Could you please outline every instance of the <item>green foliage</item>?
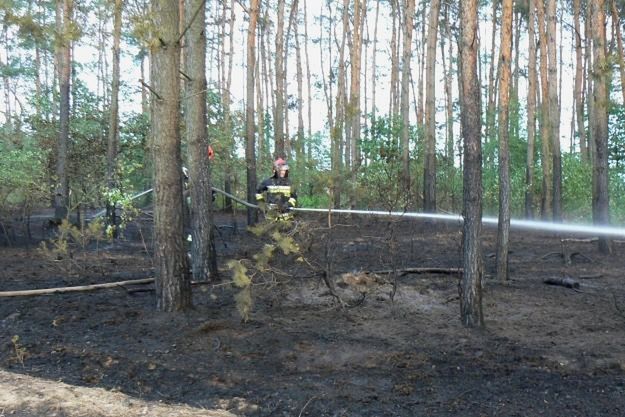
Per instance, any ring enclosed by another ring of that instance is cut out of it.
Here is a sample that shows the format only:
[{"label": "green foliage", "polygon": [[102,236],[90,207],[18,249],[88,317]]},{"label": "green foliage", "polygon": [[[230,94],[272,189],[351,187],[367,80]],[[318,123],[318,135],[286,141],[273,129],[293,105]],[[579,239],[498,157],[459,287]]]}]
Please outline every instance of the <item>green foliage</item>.
[{"label": "green foliage", "polygon": [[45,178],[45,154],[32,141],[26,140],[14,145],[10,140],[11,132],[0,131],[0,210],[5,210],[26,205],[30,206],[42,203],[47,196],[47,182]]},{"label": "green foliage", "polygon": [[84,251],[90,243],[95,242],[99,247],[99,242],[103,239],[104,231],[103,223],[98,219],[81,228],[70,223],[66,218],[58,226],[56,236],[48,241],[41,242],[39,249],[40,254],[54,265],[60,268],[62,272],[72,274],[74,266],[80,267],[74,260],[74,248],[78,248]]},{"label": "green foliage", "polygon": [[608,147],[610,166],[620,172],[623,172],[623,168],[625,168],[625,105],[610,105],[609,120],[609,130]]},{"label": "green foliage", "polygon": [[562,160],[563,164],[562,171],[563,175],[562,204],[563,211],[566,215],[567,219],[587,222],[592,220],[592,190],[591,186],[592,172],[592,166],[588,163],[582,161],[579,155],[565,154]]},{"label": "green foliage", "polygon": [[295,222],[279,220],[266,220],[248,228],[249,231],[257,237],[266,240],[261,250],[252,256],[252,260],[245,259],[241,260],[231,260],[227,262],[227,266],[232,272],[234,286],[240,289],[235,296],[236,305],[241,318],[246,322],[249,318],[253,303],[251,287],[255,276],[261,277],[265,274],[273,275],[276,270],[272,262],[278,254],[291,257],[298,262],[304,261],[300,245],[296,240],[295,235],[300,228],[295,226]]}]

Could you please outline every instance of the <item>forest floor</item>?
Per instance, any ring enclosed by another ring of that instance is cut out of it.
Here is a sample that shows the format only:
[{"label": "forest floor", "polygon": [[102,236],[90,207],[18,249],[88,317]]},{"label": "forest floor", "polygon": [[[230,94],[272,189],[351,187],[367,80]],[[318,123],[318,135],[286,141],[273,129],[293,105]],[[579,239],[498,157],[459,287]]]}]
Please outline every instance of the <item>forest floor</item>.
[{"label": "forest floor", "polygon": [[[63,416],[230,416],[625,416],[625,244],[616,243],[613,256],[599,255],[596,243],[561,241],[572,236],[511,230],[510,281],[502,284],[494,277],[496,229],[484,228],[485,275],[483,292],[484,330],[467,329],[461,325],[458,293],[459,273],[448,273],[461,266],[461,227],[456,224],[355,217],[334,217],[335,228],[328,234],[326,218],[301,214],[284,234],[296,238],[301,252],[289,255],[274,255],[264,272],[255,272],[251,293],[253,304],[248,321],[243,321],[237,310],[238,289],[232,286],[227,259],[252,259],[270,239],[256,237],[245,229],[243,217],[217,216],[220,233],[216,242],[221,272],[218,280],[193,286],[193,311],[176,314],[157,311],[153,284],[125,285],[110,289],[36,296],[0,298],[0,417]],[[0,291],[87,285],[153,276],[149,218],[118,241],[73,247],[72,257],[51,257],[18,239],[0,248]],[[579,288],[545,284],[544,279],[566,277],[577,280]],[[328,268],[343,305],[332,296],[321,274]],[[408,268],[444,268],[428,272]]]}]

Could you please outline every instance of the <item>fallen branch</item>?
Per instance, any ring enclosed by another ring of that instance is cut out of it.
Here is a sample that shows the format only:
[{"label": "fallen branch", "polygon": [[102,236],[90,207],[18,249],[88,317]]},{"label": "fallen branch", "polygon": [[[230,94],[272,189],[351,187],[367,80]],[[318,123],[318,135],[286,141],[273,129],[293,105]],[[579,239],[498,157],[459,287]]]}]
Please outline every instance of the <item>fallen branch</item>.
[{"label": "fallen branch", "polygon": [[577,278],[582,279],[594,279],[603,278],[603,274],[595,274],[593,275],[581,275]]},{"label": "fallen branch", "polygon": [[545,284],[563,286],[568,288],[572,288],[576,289],[580,287],[580,283],[575,280],[569,277],[565,277],[561,278],[548,278],[543,281]]},{"label": "fallen branch", "polygon": [[380,274],[380,275],[397,273],[401,276],[409,274],[416,274],[433,273],[454,275],[455,274],[463,274],[463,268],[449,268],[427,267],[415,267],[413,268],[408,268],[392,270],[392,269],[387,270],[369,271],[365,271],[362,273],[369,274]]},{"label": "fallen branch", "polygon": [[586,239],[578,238],[565,238],[561,239],[562,244],[563,243],[590,243],[597,242],[599,238],[584,238]]},{"label": "fallen branch", "polygon": [[[74,292],[84,292],[102,289],[121,287],[125,289],[125,286],[130,285],[141,285],[150,284],[155,282],[155,278],[147,278],[143,279],[139,279],[97,284],[78,286],[25,290],[8,291],[0,292],[0,297],[11,297],[28,296],[47,295]],[[191,285],[211,285],[216,286],[224,284],[233,284],[230,282],[219,284],[212,284],[211,282],[197,281],[191,281]],[[145,289],[139,289],[127,290],[128,293],[154,291],[154,288],[149,288]]]},{"label": "fallen branch", "polygon": [[126,285],[136,285],[153,283],[155,278],[146,278],[144,279],[130,280],[99,284],[65,287],[52,288],[29,290],[5,291],[0,293],[0,297],[36,296],[37,295],[47,295],[60,293],[77,292],[82,292],[108,288],[122,287]]}]

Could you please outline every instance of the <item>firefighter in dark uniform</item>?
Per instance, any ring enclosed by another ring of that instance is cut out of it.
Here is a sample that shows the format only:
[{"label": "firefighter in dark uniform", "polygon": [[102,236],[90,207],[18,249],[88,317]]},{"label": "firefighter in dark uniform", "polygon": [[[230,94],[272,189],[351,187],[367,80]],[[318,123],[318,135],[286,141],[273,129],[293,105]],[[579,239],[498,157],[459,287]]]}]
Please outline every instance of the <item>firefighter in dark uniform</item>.
[{"label": "firefighter in dark uniform", "polygon": [[256,198],[261,206],[264,201],[267,212],[276,214],[276,217],[284,219],[291,219],[290,209],[296,206],[297,200],[297,195],[291,184],[289,177],[289,168],[287,163],[283,158],[278,158],[273,165],[273,172],[272,176],[266,179],[257,187]]}]

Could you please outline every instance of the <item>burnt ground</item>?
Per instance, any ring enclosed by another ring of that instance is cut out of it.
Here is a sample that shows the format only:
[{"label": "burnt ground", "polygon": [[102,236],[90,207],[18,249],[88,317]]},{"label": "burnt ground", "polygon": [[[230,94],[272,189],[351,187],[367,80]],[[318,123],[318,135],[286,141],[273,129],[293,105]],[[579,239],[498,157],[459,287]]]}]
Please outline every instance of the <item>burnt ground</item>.
[{"label": "burnt ground", "polygon": [[[270,240],[246,232],[242,219],[220,214],[217,247],[221,272],[219,280],[193,285],[193,311],[178,314],[158,312],[152,285],[127,285],[109,289],[38,296],[0,298],[0,416],[486,416],[625,416],[625,244],[616,243],[612,257],[598,254],[596,242],[562,242],[560,235],[512,230],[509,283],[495,280],[495,229],[484,228],[485,276],[483,294],[485,330],[467,329],[460,324],[458,292],[459,274],[443,271],[405,273],[406,268],[456,268],[461,266],[461,231],[459,225],[408,220],[392,221],[383,218],[335,217],[332,235],[328,236],[325,218],[301,215],[284,235],[293,234],[300,246],[300,254],[273,256],[267,269],[254,272],[252,289],[253,305],[248,321],[242,321],[235,301],[240,290],[231,286],[231,274],[225,266],[228,259],[241,259],[253,271],[252,257]],[[146,220],[139,230],[135,224],[120,241],[92,243],[82,249],[73,244],[72,257],[52,258],[23,243],[0,247],[0,291],[97,284],[152,276],[150,225]],[[331,295],[320,274],[329,267],[343,306]],[[575,278],[580,288],[544,284],[545,278]],[[563,247],[570,264],[562,256]]]}]

